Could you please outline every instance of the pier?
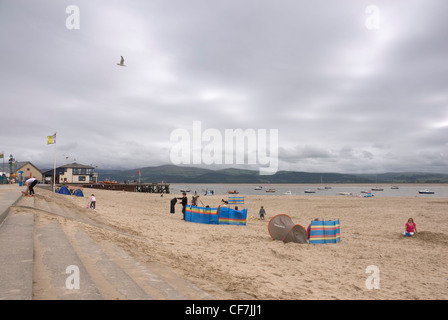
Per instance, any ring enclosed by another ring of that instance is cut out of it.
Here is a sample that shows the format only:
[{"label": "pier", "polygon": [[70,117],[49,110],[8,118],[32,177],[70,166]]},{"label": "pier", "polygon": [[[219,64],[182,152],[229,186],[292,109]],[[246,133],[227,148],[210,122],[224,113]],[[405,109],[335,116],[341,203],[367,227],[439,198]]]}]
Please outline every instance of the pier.
[{"label": "pier", "polygon": [[83,184],[82,187],[85,188],[89,188],[105,190],[125,191],[130,192],[158,193],[163,193],[170,194],[169,184],[161,183],[151,183],[129,184],[107,183],[91,183],[89,184]]}]

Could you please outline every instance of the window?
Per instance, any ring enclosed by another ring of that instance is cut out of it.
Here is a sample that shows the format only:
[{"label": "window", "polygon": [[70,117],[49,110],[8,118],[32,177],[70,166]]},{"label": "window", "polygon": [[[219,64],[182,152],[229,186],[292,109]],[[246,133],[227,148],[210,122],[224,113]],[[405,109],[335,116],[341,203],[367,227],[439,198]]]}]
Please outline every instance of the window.
[{"label": "window", "polygon": [[86,168],[73,168],[73,175],[89,175],[94,173],[94,169]]},{"label": "window", "polygon": [[78,179],[78,181],[86,181],[86,177],[84,176],[79,176]]}]

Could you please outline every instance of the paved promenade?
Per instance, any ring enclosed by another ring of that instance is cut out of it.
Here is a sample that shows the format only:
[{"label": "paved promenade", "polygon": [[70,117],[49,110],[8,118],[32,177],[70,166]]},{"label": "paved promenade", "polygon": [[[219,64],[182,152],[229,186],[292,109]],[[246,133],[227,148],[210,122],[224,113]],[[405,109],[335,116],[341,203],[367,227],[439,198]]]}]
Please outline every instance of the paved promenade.
[{"label": "paved promenade", "polygon": [[23,186],[21,187],[20,188],[18,184],[14,184],[10,185],[0,185],[0,223],[2,223],[4,219],[7,215],[10,207],[13,205],[21,198],[22,194],[20,191],[23,191],[27,188]]},{"label": "paved promenade", "polygon": [[[0,300],[102,300],[209,300],[215,298],[172,271],[167,267],[156,262],[143,263],[136,260],[112,241],[96,242],[86,231],[90,228],[101,228],[124,237],[123,233],[80,216],[77,212],[56,203],[52,197],[40,195],[37,188],[35,197],[24,197],[21,192],[26,188],[21,186],[15,185],[0,185]],[[127,235],[132,239],[133,235]]]}]

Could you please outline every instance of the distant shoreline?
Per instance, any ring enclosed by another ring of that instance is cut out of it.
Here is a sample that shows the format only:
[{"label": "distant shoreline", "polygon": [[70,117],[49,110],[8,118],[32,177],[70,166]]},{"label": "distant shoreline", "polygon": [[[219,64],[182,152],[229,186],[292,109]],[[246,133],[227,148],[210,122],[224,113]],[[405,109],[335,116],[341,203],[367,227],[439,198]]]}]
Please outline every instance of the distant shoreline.
[{"label": "distant shoreline", "polygon": [[424,187],[429,185],[432,186],[447,186],[448,188],[448,183],[423,183],[419,182],[411,183],[413,182],[393,183],[387,183],[389,182],[381,183],[352,183],[346,182],[322,184],[320,183],[274,183],[270,184],[262,183],[221,183],[217,182],[211,183],[204,183],[172,182],[174,183],[167,182],[168,184],[173,185],[180,185],[184,186],[185,184],[190,185],[229,185],[252,186],[261,186],[265,187],[276,186],[309,186],[311,185],[316,187],[321,186],[323,187],[328,186],[370,186],[374,187],[389,186],[410,186],[417,187],[419,186]]},{"label": "distant shoreline", "polygon": [[[335,196],[340,197],[344,196],[353,197],[364,197],[369,194],[374,197],[423,197],[427,198],[432,197],[448,198],[448,184],[385,184],[360,183],[328,184],[311,184],[307,183],[297,184],[245,184],[227,183],[223,184],[179,183],[174,183],[170,185],[170,192],[174,194],[178,194],[186,190],[189,195],[196,193],[204,196],[207,191],[213,190],[215,195],[228,196],[234,195],[247,196],[251,195],[262,196],[288,196],[321,197]],[[427,189],[435,193],[432,194],[420,194],[419,191]],[[229,191],[237,191],[237,193],[229,193]],[[263,187],[261,189],[255,188],[259,186]],[[395,185],[398,188],[391,188]],[[375,190],[376,187],[381,190]],[[267,190],[274,189],[271,191]]]}]

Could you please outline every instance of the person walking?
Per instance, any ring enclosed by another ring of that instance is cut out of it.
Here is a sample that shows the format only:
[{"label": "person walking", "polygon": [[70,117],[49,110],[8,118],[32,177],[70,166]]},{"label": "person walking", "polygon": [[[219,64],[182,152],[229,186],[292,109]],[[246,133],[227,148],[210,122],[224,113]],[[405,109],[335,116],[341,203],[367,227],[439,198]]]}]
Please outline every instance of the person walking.
[{"label": "person walking", "polygon": [[90,198],[90,208],[92,209],[96,209],[96,198],[93,193]]}]

